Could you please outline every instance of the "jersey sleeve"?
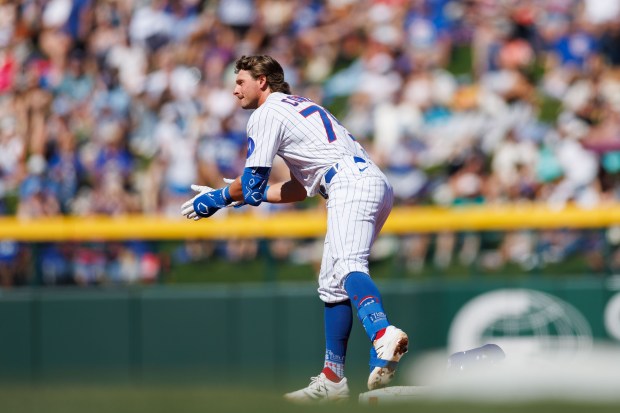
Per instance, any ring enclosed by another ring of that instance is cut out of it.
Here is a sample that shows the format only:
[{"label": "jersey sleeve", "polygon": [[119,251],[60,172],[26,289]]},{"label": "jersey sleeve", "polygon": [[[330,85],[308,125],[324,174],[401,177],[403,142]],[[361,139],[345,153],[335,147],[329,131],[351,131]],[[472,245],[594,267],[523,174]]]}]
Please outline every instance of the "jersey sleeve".
[{"label": "jersey sleeve", "polygon": [[248,140],[248,148],[245,167],[271,167],[275,156],[281,144],[284,132],[284,126],[276,111],[266,106],[263,110],[258,110],[253,114],[248,122],[247,128]]}]

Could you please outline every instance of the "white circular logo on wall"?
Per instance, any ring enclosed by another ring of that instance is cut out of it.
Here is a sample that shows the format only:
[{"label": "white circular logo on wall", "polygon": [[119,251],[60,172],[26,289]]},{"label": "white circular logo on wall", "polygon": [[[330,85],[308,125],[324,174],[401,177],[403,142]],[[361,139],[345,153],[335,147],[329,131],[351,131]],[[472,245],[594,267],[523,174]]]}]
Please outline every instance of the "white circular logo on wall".
[{"label": "white circular logo on wall", "polygon": [[590,326],[584,316],[572,305],[552,295],[529,289],[501,289],[480,295],[466,303],[455,316],[448,333],[448,346],[451,353],[474,348],[490,342],[500,345],[507,354],[518,354],[530,356],[554,354],[560,356],[571,355],[592,348],[592,334]]},{"label": "white circular logo on wall", "polygon": [[610,299],[606,307],[604,315],[604,320],[607,332],[612,337],[619,341],[620,341],[620,293],[617,293]]}]

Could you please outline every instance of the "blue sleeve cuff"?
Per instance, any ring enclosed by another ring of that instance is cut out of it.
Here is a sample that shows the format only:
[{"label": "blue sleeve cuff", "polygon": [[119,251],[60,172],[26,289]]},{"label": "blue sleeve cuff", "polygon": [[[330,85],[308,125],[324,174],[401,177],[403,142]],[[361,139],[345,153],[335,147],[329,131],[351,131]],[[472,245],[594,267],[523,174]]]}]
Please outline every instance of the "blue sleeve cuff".
[{"label": "blue sleeve cuff", "polygon": [[230,192],[230,186],[227,186],[223,189],[222,194],[226,205],[227,205],[233,202],[235,200],[231,197]]},{"label": "blue sleeve cuff", "polygon": [[269,202],[267,198],[267,194],[270,186],[268,185],[266,185],[264,190],[263,193],[263,202]]}]

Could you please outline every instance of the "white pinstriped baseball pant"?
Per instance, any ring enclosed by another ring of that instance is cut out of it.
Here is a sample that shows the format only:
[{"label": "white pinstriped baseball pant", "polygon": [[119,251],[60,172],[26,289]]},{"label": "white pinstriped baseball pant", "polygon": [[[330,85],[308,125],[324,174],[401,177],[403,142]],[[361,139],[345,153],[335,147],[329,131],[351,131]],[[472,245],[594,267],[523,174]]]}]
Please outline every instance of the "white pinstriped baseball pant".
[{"label": "white pinstriped baseball pant", "polygon": [[338,172],[333,177],[330,183],[326,183],[324,177],[322,181],[328,195],[327,206],[327,229],[319,278],[319,295],[321,300],[327,303],[341,302],[349,298],[343,286],[344,279],[350,272],[357,271],[369,274],[368,262],[372,245],[388,217],[393,203],[393,190],[386,177],[377,166],[369,161],[357,162],[351,157],[346,157],[338,163]]}]

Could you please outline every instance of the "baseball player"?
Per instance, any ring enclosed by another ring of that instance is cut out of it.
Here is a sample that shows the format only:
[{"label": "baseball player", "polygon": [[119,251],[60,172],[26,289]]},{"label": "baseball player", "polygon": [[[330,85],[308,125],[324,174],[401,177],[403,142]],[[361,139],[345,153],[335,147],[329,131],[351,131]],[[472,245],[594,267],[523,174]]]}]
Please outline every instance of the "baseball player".
[{"label": "baseball player", "polygon": [[[348,399],[349,391],[344,373],[346,350],[355,311],[372,343],[368,389],[384,387],[393,377],[397,364],[408,348],[408,335],[388,322],[379,291],[369,275],[368,259],[371,247],[391,211],[393,200],[392,188],[384,175],[363,149],[331,113],[310,99],[292,95],[280,64],[269,56],[242,56],[235,64],[236,82],[234,93],[243,109],[254,109],[247,126],[248,141],[247,158],[243,174],[227,186],[217,189],[193,185],[198,194],[182,206],[182,215],[195,220],[209,217],[222,208],[233,205],[258,206],[261,202],[279,203],[296,202],[319,194],[327,200],[327,229],[319,278],[318,294],[324,303],[326,350],[323,370],[307,387],[284,396],[294,401]],[[272,163],[276,154],[282,158],[290,170],[290,180],[268,185]]]}]

